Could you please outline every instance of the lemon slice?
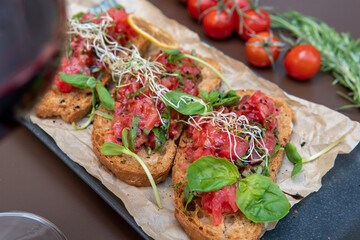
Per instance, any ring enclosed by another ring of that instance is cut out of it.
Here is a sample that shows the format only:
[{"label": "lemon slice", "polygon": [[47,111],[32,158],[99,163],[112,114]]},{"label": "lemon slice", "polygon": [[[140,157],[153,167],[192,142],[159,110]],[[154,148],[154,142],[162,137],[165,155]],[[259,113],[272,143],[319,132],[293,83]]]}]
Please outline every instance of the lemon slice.
[{"label": "lemon slice", "polygon": [[129,14],[127,18],[127,20],[130,26],[138,33],[143,36],[150,41],[160,47],[166,49],[175,49],[179,48],[179,46],[177,40],[168,32],[159,26],[147,20],[137,16],[133,14]]}]

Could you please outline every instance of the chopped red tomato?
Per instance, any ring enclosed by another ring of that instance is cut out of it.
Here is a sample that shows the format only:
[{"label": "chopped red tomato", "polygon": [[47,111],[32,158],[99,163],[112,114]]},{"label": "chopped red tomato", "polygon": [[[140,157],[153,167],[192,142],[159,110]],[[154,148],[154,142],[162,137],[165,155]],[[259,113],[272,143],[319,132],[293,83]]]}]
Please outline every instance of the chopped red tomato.
[{"label": "chopped red tomato", "polygon": [[[156,133],[162,135],[166,128],[166,138],[174,136],[178,133],[178,123],[174,120],[179,118],[180,114],[174,110],[167,112],[167,108],[163,102],[159,100],[157,104],[153,101],[156,94],[152,92],[133,77],[127,76],[128,78],[125,82],[123,87],[119,88],[116,94],[115,109],[115,118],[113,122],[111,130],[109,134],[115,137],[108,137],[107,140],[115,143],[122,144],[122,132],[124,128],[130,128],[132,122],[133,116],[139,116],[138,128],[135,143],[135,152],[137,152],[141,145],[145,144],[146,146],[155,147],[160,138],[155,135],[152,129],[162,127]],[[180,89],[187,94],[198,95],[199,91],[194,82],[195,78],[187,73],[194,73],[199,77],[200,72],[192,61],[188,59],[182,59],[181,62],[169,63],[167,55],[159,53],[155,59],[163,64],[167,70],[168,74],[155,77],[155,81],[170,90],[175,90]],[[175,73],[180,74],[180,76],[173,75]],[[184,80],[182,76],[188,76]],[[129,117],[125,118],[124,115]],[[183,83],[180,83],[182,79]]]},{"label": "chopped red tomato", "polygon": [[202,196],[201,201],[202,209],[209,214],[212,214],[213,218],[213,225],[219,225],[222,221],[222,213],[230,213],[238,211],[238,207],[235,201],[236,197],[236,187],[234,183],[233,185],[227,186],[217,191],[202,193],[198,193],[198,195]]},{"label": "chopped red tomato", "polygon": [[[201,123],[199,117],[194,120],[202,128],[200,129],[190,125],[188,128],[188,134],[194,140],[185,147],[186,156],[193,162],[203,156],[212,156],[232,160],[245,155],[250,154],[250,164],[242,166],[245,170],[249,170],[256,164],[262,163],[261,157],[254,151],[248,153],[250,146],[249,142],[245,138],[243,139],[234,136],[209,123]],[[249,121],[250,125],[255,124],[264,129],[265,135],[263,138],[265,147],[267,148],[269,153],[272,153],[276,145],[277,141],[272,130],[277,127],[277,121],[275,117],[278,113],[278,109],[275,108],[273,100],[262,93],[258,91],[249,97],[243,97],[237,105],[230,107],[222,107],[223,114],[231,111],[239,115],[245,115]],[[235,201],[235,185],[231,185],[216,191],[204,193],[198,193],[201,198],[202,207],[205,211],[213,216],[213,224],[216,225],[220,224],[222,220],[222,213],[227,212],[236,212],[238,208]]]},{"label": "chopped red tomato", "polygon": [[[70,40],[66,56],[63,57],[59,70],[59,72],[63,72],[69,74],[81,74],[91,76],[89,75],[97,76],[99,71],[104,70],[104,65],[97,58],[92,48],[86,48],[86,41],[80,36],[73,35],[70,35]],[[130,26],[127,21],[127,14],[124,9],[110,8],[105,14],[105,12],[100,16],[104,16],[107,14],[114,19],[114,23],[107,28],[108,35],[123,45],[127,44],[129,40],[133,39],[137,34]],[[58,75],[55,80],[55,83],[59,91],[66,93],[72,90],[73,86],[62,81]],[[83,14],[81,17],[80,22],[92,22],[99,25],[102,21],[102,18],[97,17],[93,14]],[[95,73],[91,72],[96,69]]]}]

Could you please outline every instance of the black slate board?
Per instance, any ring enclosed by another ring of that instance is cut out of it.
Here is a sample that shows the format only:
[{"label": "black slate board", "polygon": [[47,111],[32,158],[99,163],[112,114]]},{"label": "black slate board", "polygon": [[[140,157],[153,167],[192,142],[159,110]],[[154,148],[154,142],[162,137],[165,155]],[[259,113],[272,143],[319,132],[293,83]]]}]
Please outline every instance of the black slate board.
[{"label": "black slate board", "polygon": [[[314,239],[345,240],[360,240],[360,143],[350,154],[338,155],[333,168],[323,177],[322,182],[323,186],[318,192],[313,193],[291,208],[290,213],[278,223],[275,229],[265,233],[261,239],[266,240],[285,240],[289,239],[294,240]],[[66,154],[61,151],[50,136],[37,126],[28,121],[22,120],[20,122],[32,132],[36,136],[103,199],[107,203],[137,231],[144,239],[148,240],[152,239],[138,226],[132,216],[129,214],[121,200],[102,185],[100,181],[93,177],[82,167],[70,159]]]},{"label": "black slate board", "polygon": [[274,230],[266,232],[262,239],[266,240],[271,239],[283,240],[288,239],[294,240],[313,239],[346,240],[356,240],[360,239],[360,144],[358,144],[354,150],[349,154],[338,155],[333,168],[323,177],[322,181],[323,187],[317,192],[311,194],[293,207],[288,215],[278,223]]}]

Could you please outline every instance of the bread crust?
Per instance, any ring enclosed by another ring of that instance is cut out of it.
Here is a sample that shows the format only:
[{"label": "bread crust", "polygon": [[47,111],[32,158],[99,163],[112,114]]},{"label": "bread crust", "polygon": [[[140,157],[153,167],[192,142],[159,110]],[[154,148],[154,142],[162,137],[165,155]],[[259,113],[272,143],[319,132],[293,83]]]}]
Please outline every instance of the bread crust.
[{"label": "bread crust", "polygon": [[[64,93],[58,94],[50,90],[46,91],[40,102],[37,105],[35,112],[38,117],[42,118],[46,118],[61,117],[65,121],[70,123],[78,121],[87,115],[90,111],[92,107],[92,89],[82,89],[74,88],[68,93]],[[147,39],[138,34],[133,40],[132,42],[138,49],[141,55],[144,55],[150,43]],[[112,79],[111,75],[106,69],[103,75],[101,81],[104,86],[108,86]]]},{"label": "bread crust", "polygon": [[[138,186],[150,186],[150,183],[144,171],[139,163],[133,157],[125,155],[117,156],[106,156],[101,153],[101,149],[106,137],[106,132],[111,128],[111,120],[106,119],[96,115],[93,125],[92,136],[93,149],[99,160],[106,168],[113,172],[116,177],[125,182],[131,185]],[[164,182],[172,166],[173,160],[177,151],[176,139],[181,135],[179,135],[167,140],[165,144],[162,148],[161,152],[153,151],[149,156],[146,152],[143,146],[139,150],[138,155],[145,163],[153,177],[156,183]],[[209,92],[216,89],[220,85],[221,81],[219,77],[202,64],[197,65],[201,72],[201,78],[198,84],[199,88],[204,91]],[[208,58],[201,58],[214,66],[219,71],[221,72],[221,68],[217,62]],[[104,107],[99,110],[105,112],[108,114],[113,115],[113,111],[105,111]],[[179,125],[178,133],[182,133],[182,126]]]},{"label": "bread crust", "polygon": [[[204,212],[201,208],[200,201],[196,200],[189,204],[186,213],[184,207],[186,203],[184,196],[184,184],[174,189],[175,217],[184,229],[191,239],[237,239],[259,239],[262,233],[263,227],[263,223],[255,223],[250,220],[240,211],[233,213],[223,213],[222,223],[216,226],[212,226],[212,216]],[[292,122],[294,116],[290,107],[285,101],[278,97],[270,96],[274,101],[275,105],[280,111],[278,117],[279,143],[284,146],[290,141]],[[182,150],[191,140],[188,135],[187,130],[185,130],[180,140],[179,147],[174,161],[174,165],[172,171],[172,180],[173,184],[186,183],[186,172],[182,170],[181,166],[186,160],[185,155],[186,153]],[[280,150],[270,161],[269,166],[270,177],[275,183],[277,174],[281,166],[284,155],[284,150]],[[240,96],[251,96],[256,90],[239,90],[235,92]]]}]

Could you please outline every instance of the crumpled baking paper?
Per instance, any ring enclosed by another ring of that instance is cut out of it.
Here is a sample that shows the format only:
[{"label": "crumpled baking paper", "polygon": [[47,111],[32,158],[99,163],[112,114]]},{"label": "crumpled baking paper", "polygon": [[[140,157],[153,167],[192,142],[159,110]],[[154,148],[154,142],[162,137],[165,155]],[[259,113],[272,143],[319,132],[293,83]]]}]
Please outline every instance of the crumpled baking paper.
[{"label": "crumpled baking paper", "polygon": [[[305,157],[314,154],[345,134],[346,138],[332,150],[315,161],[304,164],[302,172],[292,180],[291,175],[293,164],[285,157],[277,179],[278,184],[282,190],[288,193],[306,196],[315,191],[319,190],[321,186],[321,178],[333,167],[336,156],[340,153],[349,153],[358,143],[360,139],[360,124],[339,113],[321,105],[315,104],[288,94],[272,83],[257,76],[242,63],[231,58],[214,48],[200,41],[198,35],[175,21],[168,18],[157,8],[145,0],[123,0],[117,2],[124,6],[127,12],[135,14],[154,22],[173,34],[183,49],[190,51],[194,48],[197,53],[205,57],[211,57],[220,63],[225,77],[230,83],[234,89],[258,89],[268,94],[283,97],[291,106],[295,116],[291,141],[298,149],[301,156]],[[72,126],[59,119],[40,119],[30,112],[30,120],[39,126],[53,138],[60,149],[74,161],[85,168],[88,173],[99,179],[107,188],[123,201],[128,212],[132,215],[139,226],[150,236],[155,239],[189,239],[174,217],[174,206],[172,198],[171,176],[163,183],[157,185],[162,199],[163,209],[158,209],[154,195],[151,187],[134,187],[126,184],[119,180],[110,172],[100,164],[92,150],[91,135],[92,127],[81,131],[73,130]],[[87,12],[93,8],[99,9],[100,1],[92,0],[75,0],[68,3],[68,17],[80,11]],[[277,223],[266,224],[266,230],[272,229]],[[289,202],[293,205],[299,201],[288,196]],[[156,46],[151,46],[152,51],[156,51]],[[300,146],[302,142],[307,143],[302,147]],[[226,86],[222,86],[222,90],[226,90]]]}]

